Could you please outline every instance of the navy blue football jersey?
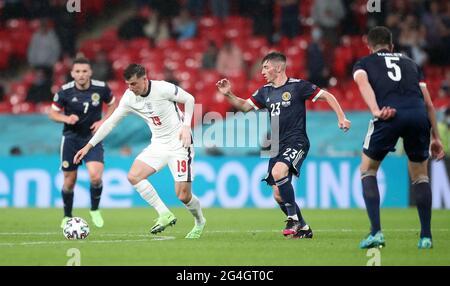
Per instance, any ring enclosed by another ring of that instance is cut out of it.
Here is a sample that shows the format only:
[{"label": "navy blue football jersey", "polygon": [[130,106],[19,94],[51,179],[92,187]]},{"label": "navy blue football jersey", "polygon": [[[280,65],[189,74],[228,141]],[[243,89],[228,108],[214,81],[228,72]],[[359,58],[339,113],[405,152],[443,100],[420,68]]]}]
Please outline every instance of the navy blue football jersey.
[{"label": "navy blue football jersey", "polygon": [[[270,116],[272,123],[275,117],[279,120],[279,139],[280,145],[293,143],[305,140],[309,141],[307,136],[306,127],[306,109],[305,104],[306,100],[313,99],[320,92],[320,88],[307,81],[289,78],[284,85],[276,88],[269,84],[265,85],[254,93],[248,100],[256,110],[265,108],[270,112]],[[275,131],[272,126],[272,134]]]},{"label": "navy blue football jersey", "polygon": [[424,99],[420,87],[420,83],[424,81],[424,77],[420,67],[409,58],[400,53],[392,53],[387,50],[381,50],[359,60],[354,66],[353,71],[353,75],[363,69],[367,73],[369,82],[375,92],[377,104],[380,108],[387,106],[397,108],[420,108],[424,107]]},{"label": "navy blue football jersey", "polygon": [[66,136],[75,135],[84,137],[88,137],[92,135],[90,127],[93,123],[100,120],[102,116],[102,103],[112,104],[114,99],[110,89],[105,82],[94,80],[92,80],[89,88],[85,90],[80,90],[76,88],[74,80],[62,86],[62,90],[55,94],[53,100],[53,108],[57,110],[64,109],[64,114],[69,116],[73,114],[79,116],[79,121],[73,125],[64,124],[63,134]]}]

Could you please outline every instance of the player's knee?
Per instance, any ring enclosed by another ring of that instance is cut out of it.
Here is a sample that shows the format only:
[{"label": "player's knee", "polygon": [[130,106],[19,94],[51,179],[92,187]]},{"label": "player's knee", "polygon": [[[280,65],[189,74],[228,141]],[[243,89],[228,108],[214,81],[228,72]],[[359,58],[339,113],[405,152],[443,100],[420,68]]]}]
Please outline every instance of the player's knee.
[{"label": "player's knee", "polygon": [[420,175],[415,178],[412,178],[412,184],[415,185],[422,183],[429,183],[429,177],[425,175]]},{"label": "player's knee", "polygon": [[279,193],[280,192],[274,192],[273,195],[274,198],[277,203],[282,203],[283,201]]},{"label": "player's knee", "polygon": [[277,181],[283,178],[285,178],[288,174],[289,173],[285,171],[280,168],[273,168],[271,174],[272,172],[272,176],[275,181]]},{"label": "player's knee", "polygon": [[178,199],[184,203],[185,204],[189,203],[192,197],[192,194],[188,188],[184,187],[179,187],[179,189],[177,191],[177,195]]},{"label": "player's knee", "polygon": [[376,177],[377,172],[374,170],[365,170],[361,169],[360,172],[361,170],[361,179],[366,178],[364,177],[372,176]]},{"label": "player's knee", "polygon": [[101,174],[97,173],[98,174],[94,174],[90,176],[90,181],[92,185],[97,186],[101,185],[102,183],[102,179]]},{"label": "player's knee", "polygon": [[143,178],[139,178],[141,177],[131,172],[129,172],[127,176],[127,178],[130,183],[130,184],[135,185],[139,183],[142,179]]}]

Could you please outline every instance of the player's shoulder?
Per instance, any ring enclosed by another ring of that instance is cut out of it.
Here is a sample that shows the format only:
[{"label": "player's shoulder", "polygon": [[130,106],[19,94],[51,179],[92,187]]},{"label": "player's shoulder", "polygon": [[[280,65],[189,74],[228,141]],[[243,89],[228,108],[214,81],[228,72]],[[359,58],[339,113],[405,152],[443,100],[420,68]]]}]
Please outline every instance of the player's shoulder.
[{"label": "player's shoulder", "polygon": [[67,91],[74,88],[75,86],[75,81],[71,81],[71,82],[66,83],[61,86],[61,90],[63,91]]},{"label": "player's shoulder", "polygon": [[91,88],[98,91],[108,91],[110,90],[106,82],[104,81],[97,80],[93,79],[91,79]]},{"label": "player's shoulder", "polygon": [[285,86],[287,87],[290,86],[294,85],[296,87],[301,87],[299,88],[306,86],[312,85],[313,84],[308,81],[303,79],[295,78],[289,78]]}]

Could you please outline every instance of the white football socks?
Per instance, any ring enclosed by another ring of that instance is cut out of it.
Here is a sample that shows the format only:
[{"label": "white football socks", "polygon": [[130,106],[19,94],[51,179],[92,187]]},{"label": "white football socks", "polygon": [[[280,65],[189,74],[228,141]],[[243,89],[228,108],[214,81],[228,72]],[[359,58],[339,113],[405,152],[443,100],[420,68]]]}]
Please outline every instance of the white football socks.
[{"label": "white football socks", "polygon": [[204,224],[206,220],[205,219],[202,212],[199,199],[193,194],[192,193],[192,197],[190,201],[186,204],[185,205],[186,207],[191,213],[194,216],[195,220],[195,224],[198,225]]},{"label": "white football socks", "polygon": [[158,213],[160,215],[164,213],[169,212],[169,210],[165,204],[162,201],[154,188],[150,183],[148,180],[143,180],[138,183],[139,184],[134,185],[134,186],[139,193],[141,197],[153,207],[155,208],[155,209]]}]

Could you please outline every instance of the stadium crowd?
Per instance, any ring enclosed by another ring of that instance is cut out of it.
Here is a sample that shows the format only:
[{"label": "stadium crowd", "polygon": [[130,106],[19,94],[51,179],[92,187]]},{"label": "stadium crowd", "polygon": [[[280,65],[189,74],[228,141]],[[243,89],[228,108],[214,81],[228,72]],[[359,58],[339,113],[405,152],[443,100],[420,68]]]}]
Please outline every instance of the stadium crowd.
[{"label": "stadium crowd", "polygon": [[[23,68],[15,80],[0,80],[0,112],[12,113],[47,112],[54,93],[69,79],[69,68],[74,57],[82,54],[93,62],[94,78],[107,81],[116,96],[121,96],[126,87],[121,75],[126,66],[133,61],[143,63],[153,79],[165,79],[177,83],[196,97],[196,101],[203,104],[203,112],[216,111],[223,114],[232,108],[216,90],[215,82],[223,76],[231,78],[238,93],[250,95],[264,82],[259,71],[260,58],[270,50],[280,50],[288,56],[288,73],[327,88],[340,99],[345,110],[366,110],[365,105],[351,77],[351,68],[357,59],[368,54],[363,34],[374,25],[385,25],[393,31],[396,51],[404,52],[423,68],[434,104],[438,108],[450,107],[450,2],[437,0],[407,0],[380,1],[380,12],[367,11],[367,1],[357,0],[162,0],[109,1],[99,0],[82,2],[81,13],[67,13],[65,0],[24,1],[18,0],[3,0],[0,10],[0,75],[5,75],[19,66]],[[100,36],[80,37],[91,32],[101,14],[120,6],[125,7],[134,6],[133,14],[123,21],[105,20],[108,26],[99,31]],[[326,105],[317,104],[308,106],[315,110],[329,110]]]}]

